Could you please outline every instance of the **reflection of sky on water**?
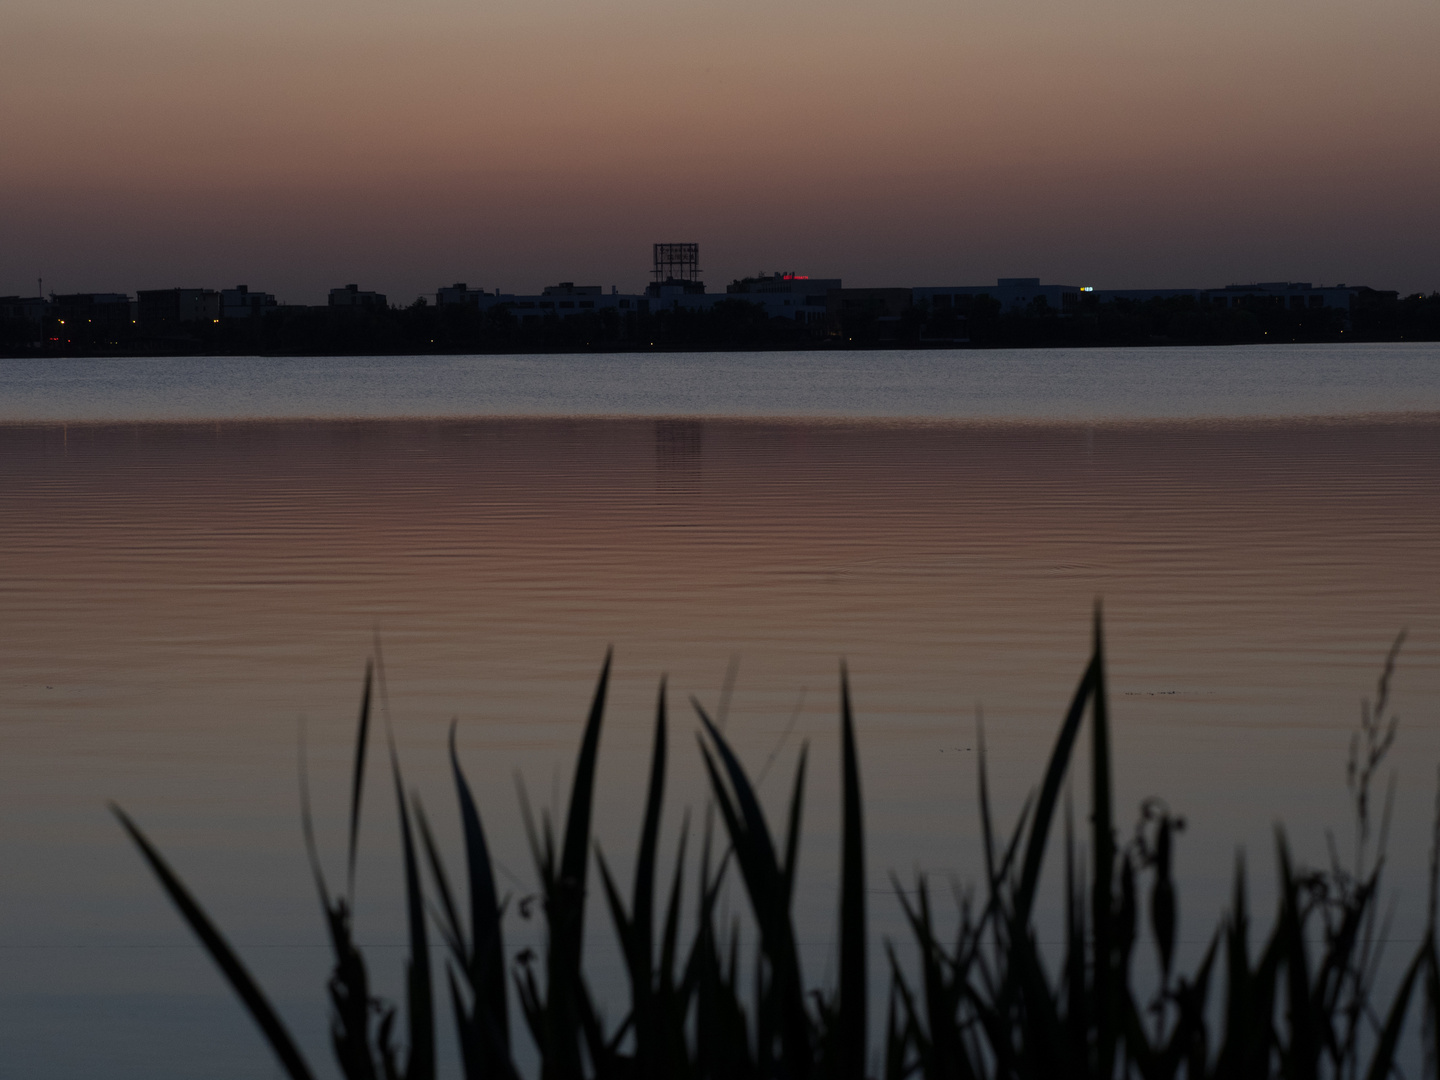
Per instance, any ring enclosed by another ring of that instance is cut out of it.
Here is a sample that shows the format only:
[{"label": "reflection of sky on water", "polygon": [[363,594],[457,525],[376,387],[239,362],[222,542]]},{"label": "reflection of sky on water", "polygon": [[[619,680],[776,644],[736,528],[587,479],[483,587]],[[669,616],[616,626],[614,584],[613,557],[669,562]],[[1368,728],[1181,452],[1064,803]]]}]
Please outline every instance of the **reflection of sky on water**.
[{"label": "reflection of sky on water", "polygon": [[[1439,733],[1425,708],[1440,698],[1439,423],[1429,420],[1090,425],[927,425],[671,420],[476,420],[470,421],[0,427],[1,654],[0,859],[1,956],[0,1055],[39,1078],[106,1071],[111,1076],[265,1075],[265,1053],[102,808],[114,796],[154,831],[324,1060],[320,924],[301,858],[293,781],[296,719],[306,717],[325,845],[338,853],[352,714],[372,629],[382,632],[401,753],[448,841],[454,840],[442,745],[452,715],[500,859],[518,881],[529,882],[511,775],[518,768],[537,803],[562,805],[580,720],[605,644],[617,646],[617,680],[601,764],[598,837],[627,873],[657,677],[670,673],[676,722],[668,835],[703,790],[682,702],[691,692],[710,702],[730,655],[742,658],[730,731],[753,768],[766,761],[805,699],[764,794],[779,801],[795,744],[810,738],[813,758],[799,904],[811,971],[823,978],[833,926],[836,663],[848,658],[859,708],[876,934],[900,932],[885,875],[921,867],[975,881],[973,708],[984,704],[998,803],[1008,818],[1034,782],[1084,657],[1090,601],[1106,598],[1121,807],[1158,791],[1191,822],[1181,841],[1182,935],[1194,942],[1225,900],[1236,845],[1248,846],[1257,894],[1269,888],[1271,823],[1282,816],[1307,857],[1320,858],[1324,827],[1344,827],[1343,763],[1348,732],[1395,630],[1412,630],[1396,687],[1402,725],[1394,871],[1407,913],[1418,912]],[[379,945],[401,944],[390,795],[374,783],[362,867],[362,932]],[[602,974],[611,931],[599,920],[591,940]],[[512,944],[534,936],[516,921]]]},{"label": "reflection of sky on water", "polygon": [[763,353],[680,353],[492,356],[11,359],[0,365],[0,421],[155,420],[266,418],[597,416],[825,417],[1068,420],[1359,415],[1369,413],[1440,412],[1440,350],[1434,342],[1375,345],[1290,345],[1172,348]]}]

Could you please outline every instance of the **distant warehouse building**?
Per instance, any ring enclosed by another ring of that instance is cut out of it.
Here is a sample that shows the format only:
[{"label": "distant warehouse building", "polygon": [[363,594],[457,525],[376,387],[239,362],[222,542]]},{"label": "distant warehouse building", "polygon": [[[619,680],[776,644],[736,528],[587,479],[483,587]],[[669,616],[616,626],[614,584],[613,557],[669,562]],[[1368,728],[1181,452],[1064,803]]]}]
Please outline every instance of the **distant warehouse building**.
[{"label": "distant warehouse building", "polygon": [[1207,290],[1192,288],[1180,289],[1085,289],[1085,300],[1097,303],[1107,303],[1117,301],[1127,301],[1141,303],[1157,300],[1168,300],[1180,298],[1188,298],[1198,303],[1203,302],[1207,294]]},{"label": "distant warehouse building", "polygon": [[1082,292],[1089,292],[1080,286],[1050,284],[1042,285],[1039,278],[998,278],[995,286],[968,286],[918,287],[911,290],[915,302],[927,304],[931,309],[951,308],[969,302],[970,298],[984,297],[999,303],[1001,312],[1021,311],[1033,308],[1047,309],[1062,314],[1071,314],[1079,309]]},{"label": "distant warehouse building", "polygon": [[386,295],[377,292],[360,290],[357,284],[349,284],[343,287],[330,289],[328,296],[328,307],[333,308],[385,311],[388,307]]},{"label": "distant warehouse building", "polygon": [[436,306],[445,307],[467,306],[483,310],[491,307],[500,295],[498,290],[492,293],[482,289],[472,289],[464,282],[439,288],[436,293]]},{"label": "distant warehouse building", "polygon": [[221,290],[221,319],[237,319],[260,318],[270,311],[276,310],[278,306],[276,297],[272,294],[250,290],[244,285],[238,285],[233,289]]},{"label": "distant warehouse building", "polygon": [[631,294],[620,294],[613,285],[607,294],[600,285],[576,285],[572,281],[544,287],[541,294],[509,294],[469,288],[464,282],[438,289],[436,295],[437,306],[442,308],[464,306],[483,311],[499,308],[509,309],[520,321],[539,321],[546,317],[565,318],[611,310],[624,314],[649,310],[648,297]]},{"label": "distant warehouse building", "polygon": [[135,317],[135,303],[128,294],[100,293],[53,294],[49,297],[51,313],[61,320],[68,322],[81,322],[119,326],[130,324]]},{"label": "distant warehouse building", "polygon": [[43,296],[27,297],[15,296],[0,297],[0,341],[13,345],[23,344],[33,347],[40,346],[46,316],[49,306]]},{"label": "distant warehouse building", "polygon": [[835,288],[827,292],[827,329],[831,334],[848,335],[861,328],[867,328],[883,339],[898,337],[902,320],[915,304],[912,289],[883,288]]},{"label": "distant warehouse building", "polygon": [[1214,307],[1310,309],[1330,308],[1349,311],[1357,296],[1374,290],[1348,286],[1316,287],[1307,282],[1265,282],[1246,285],[1234,284],[1215,289],[1189,288],[1109,289],[1042,283],[1039,278],[998,278],[995,286],[920,287],[912,290],[916,304],[926,304],[933,310],[960,305],[968,298],[986,298],[998,302],[1002,313],[1041,309],[1064,315],[1075,313],[1094,304],[1184,299]]},{"label": "distant warehouse building", "polygon": [[0,320],[12,320],[37,325],[42,322],[47,312],[48,306],[44,297],[0,296]]},{"label": "distant warehouse building", "polygon": [[143,330],[150,331],[187,323],[213,323],[219,320],[221,313],[221,295],[214,290],[173,288],[160,290],[141,290],[137,292],[139,324]]},{"label": "distant warehouse building", "polygon": [[1147,289],[1105,289],[1087,290],[1086,297],[1098,303],[1125,301],[1142,303],[1156,300],[1191,299],[1197,304],[1220,308],[1305,310],[1330,309],[1350,312],[1358,296],[1376,293],[1367,287],[1353,287],[1342,284],[1330,287],[1316,286],[1308,282],[1263,282],[1248,284],[1232,284],[1223,288]]},{"label": "distant warehouse building", "polygon": [[1229,307],[1264,307],[1296,309],[1332,308],[1349,311],[1357,295],[1366,290],[1339,285],[1332,287],[1315,287],[1309,282],[1268,282],[1248,285],[1230,285],[1222,289],[1206,290],[1206,301],[1214,306]]},{"label": "distant warehouse building", "polygon": [[828,316],[830,291],[842,289],[842,279],[813,278],[803,275],[776,272],[772,275],[761,275],[734,280],[726,289],[727,298],[738,299],[760,306],[771,318],[782,318],[806,324],[823,324]]},{"label": "distant warehouse building", "polygon": [[56,340],[71,341],[102,337],[133,325],[137,316],[135,303],[128,294],[100,293],[52,294],[50,296],[49,313],[55,316],[57,325]]}]

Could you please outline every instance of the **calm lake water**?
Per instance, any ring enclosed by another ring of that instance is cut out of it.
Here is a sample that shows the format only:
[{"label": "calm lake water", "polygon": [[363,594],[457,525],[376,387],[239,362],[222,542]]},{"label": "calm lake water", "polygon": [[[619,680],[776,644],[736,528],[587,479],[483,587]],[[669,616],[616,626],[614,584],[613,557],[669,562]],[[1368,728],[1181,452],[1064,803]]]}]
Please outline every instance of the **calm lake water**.
[{"label": "calm lake water", "polygon": [[[1268,895],[1277,820],[1308,860],[1323,859],[1325,829],[1349,838],[1344,766],[1349,736],[1396,632],[1410,631],[1395,682],[1399,778],[1390,881],[1401,893],[1395,937],[1412,938],[1422,913],[1440,729],[1440,349],[1431,346],[564,357],[0,361],[0,1072],[44,1079],[278,1076],[262,1043],[106,812],[114,798],[148,828],[229,933],[327,1076],[324,938],[299,839],[296,734],[304,721],[322,845],[340,875],[350,746],[364,660],[382,639],[395,735],[407,776],[458,855],[443,743],[452,717],[509,892],[533,889],[514,788],[518,774],[536,805],[563,808],[581,722],[606,646],[617,660],[597,793],[599,842],[628,875],[658,681],[669,673],[673,729],[666,848],[704,793],[686,698],[713,704],[732,656],[739,666],[728,730],[778,813],[800,742],[810,740],[811,766],[798,905],[810,977],[826,979],[835,920],[838,662],[848,661],[858,710],[875,936],[902,934],[888,873],[978,881],[974,714],[983,706],[997,803],[1008,821],[1037,779],[1087,652],[1091,604],[1105,600],[1120,808],[1159,793],[1190,822],[1180,841],[1182,937],[1193,954],[1225,904],[1237,848],[1247,849],[1257,898]],[[392,792],[372,771],[360,869],[360,929],[387,992],[397,994],[404,937]],[[601,987],[615,972],[611,933],[596,897],[588,948]],[[508,945],[535,944],[536,926],[511,915]]]}]

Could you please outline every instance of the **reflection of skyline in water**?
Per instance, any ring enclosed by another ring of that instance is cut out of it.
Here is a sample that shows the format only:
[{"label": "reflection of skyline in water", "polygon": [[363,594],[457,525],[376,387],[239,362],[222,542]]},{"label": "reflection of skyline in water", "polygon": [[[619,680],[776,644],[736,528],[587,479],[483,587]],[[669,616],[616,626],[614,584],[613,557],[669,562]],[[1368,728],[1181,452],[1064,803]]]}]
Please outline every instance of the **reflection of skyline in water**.
[{"label": "reflection of skyline in water", "polygon": [[704,422],[696,419],[664,419],[655,422],[655,439],[658,463],[662,468],[680,462],[692,462],[699,458],[703,444]]},{"label": "reflection of skyline in water", "polygon": [[[985,705],[997,798],[1008,816],[1034,781],[1083,656],[1091,599],[1106,598],[1121,807],[1158,791],[1191,821],[1180,847],[1186,930],[1199,931],[1224,898],[1235,844],[1248,844],[1258,889],[1269,876],[1270,824],[1283,816],[1299,846],[1319,858],[1322,825],[1343,825],[1343,759],[1349,727],[1396,629],[1412,631],[1397,681],[1402,775],[1395,844],[1397,881],[1419,881],[1439,734],[1425,706],[1440,698],[1439,423],[1430,421],[1086,426],[543,420],[0,427],[0,622],[1,838],[4,954],[12,965],[5,1046],[33,1051],[82,998],[100,1019],[95,1048],[135,1076],[206,1060],[197,1044],[219,1039],[214,1075],[244,1075],[264,1056],[102,810],[116,796],[164,841],[307,1033],[320,1039],[321,959],[288,948],[320,942],[294,822],[295,721],[306,715],[322,814],[340,806],[358,674],[374,628],[382,633],[405,768],[448,828],[442,736],[453,715],[498,855],[519,879],[529,878],[512,792],[517,767],[540,804],[567,783],[580,714],[605,645],[617,646],[617,683],[599,779],[600,841],[621,865],[629,856],[656,678],[670,673],[677,721],[668,831],[702,788],[682,706],[690,692],[710,701],[730,654],[742,657],[732,732],[751,762],[766,760],[806,688],[794,739],[810,738],[814,757],[800,902],[818,943],[830,935],[835,664],[846,656],[856,682],[879,933],[891,916],[884,874],[920,865],[974,879],[972,713]],[[397,942],[387,802],[376,794],[363,869],[362,931]],[[131,1025],[160,1035],[134,1044],[115,1032],[146,992],[181,1011]],[[94,1070],[78,1046],[71,1075]]]},{"label": "reflection of skyline in water", "polygon": [[696,490],[701,475],[704,431],[704,421],[692,419],[667,419],[656,421],[654,425],[657,479],[661,485],[689,490]]}]

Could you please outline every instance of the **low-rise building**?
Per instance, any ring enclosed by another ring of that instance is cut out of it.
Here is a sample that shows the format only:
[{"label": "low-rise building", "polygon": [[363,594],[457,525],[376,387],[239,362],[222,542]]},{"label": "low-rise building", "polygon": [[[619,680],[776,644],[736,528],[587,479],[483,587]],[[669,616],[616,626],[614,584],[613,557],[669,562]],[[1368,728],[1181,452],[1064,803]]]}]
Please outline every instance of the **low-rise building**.
[{"label": "low-rise building", "polygon": [[28,297],[14,296],[0,297],[0,319],[19,321],[38,325],[43,321],[49,305],[43,296]]},{"label": "low-rise building", "polygon": [[854,315],[866,315],[883,322],[897,321],[912,308],[914,303],[913,290],[901,288],[838,288],[827,292],[827,312],[832,321]]},{"label": "low-rise building", "polygon": [[1364,290],[1340,285],[1332,287],[1316,287],[1307,282],[1266,282],[1247,285],[1233,284],[1221,289],[1205,290],[1205,300],[1212,305],[1221,307],[1282,308],[1297,310],[1334,308],[1349,312],[1357,295]]},{"label": "low-rise building", "polygon": [[37,348],[41,345],[45,330],[46,317],[49,306],[43,296],[25,297],[16,295],[0,297],[0,347],[12,348],[18,346]]},{"label": "low-rise building", "polygon": [[[606,303],[602,287],[598,285],[578,286],[571,282],[563,282],[556,285],[544,287],[539,298],[545,311],[553,311],[561,318],[595,311],[608,307],[618,308],[618,303]],[[618,300],[618,289],[613,293]]]},{"label": "low-rise building", "polygon": [[1001,313],[1040,309],[1066,315],[1080,311],[1082,304],[1124,301],[1143,303],[1158,300],[1190,299],[1196,303],[1224,307],[1276,307],[1294,309],[1332,308],[1349,311],[1356,295],[1365,290],[1348,286],[1316,287],[1307,282],[1267,282],[1244,285],[1229,285],[1220,289],[1186,288],[1112,289],[1041,283],[1040,278],[998,278],[995,286],[922,287],[912,290],[915,302],[927,304],[933,309],[955,306],[965,298],[986,297],[999,303]]},{"label": "low-rise building", "polygon": [[272,294],[250,290],[244,285],[239,285],[232,289],[221,290],[221,319],[238,319],[261,318],[268,312],[278,309],[277,298]]},{"label": "low-rise building", "polygon": [[668,277],[646,285],[644,296],[651,310],[675,310],[708,311],[717,303],[727,298],[724,294],[707,294],[702,280]]},{"label": "low-rise building", "polygon": [[927,304],[933,309],[953,308],[967,298],[983,297],[999,302],[1001,313],[1043,308],[1061,314],[1070,314],[1079,309],[1083,287],[1071,285],[1042,284],[1040,278],[998,278],[995,286],[960,286],[918,287],[911,290],[914,302]]},{"label": "low-rise building", "polygon": [[468,306],[483,309],[493,305],[493,301],[500,296],[498,289],[493,293],[480,289],[472,289],[464,282],[438,288],[435,296],[438,307]]},{"label": "low-rise building", "polygon": [[807,324],[821,324],[826,321],[829,309],[829,293],[842,288],[842,279],[811,278],[805,275],[777,272],[771,275],[758,275],[733,281],[726,289],[726,296],[758,305],[772,318],[781,318]]},{"label": "low-rise building", "polygon": [[1231,284],[1223,288],[1137,289],[1084,289],[1086,299],[1099,303],[1126,301],[1142,303],[1157,300],[1190,299],[1197,304],[1220,308],[1307,310],[1328,309],[1350,312],[1358,295],[1375,292],[1365,287],[1351,287],[1343,284],[1330,287],[1316,286],[1308,282],[1263,282],[1248,284]]},{"label": "low-rise building", "polygon": [[1081,290],[1084,295],[1082,299],[1088,302],[1103,303],[1118,301],[1128,301],[1142,303],[1156,300],[1191,299],[1198,303],[1204,301],[1206,290],[1193,288],[1171,289],[1097,289],[1088,287]]},{"label": "low-rise building", "polygon": [[51,292],[47,314],[55,316],[55,326],[50,334],[57,341],[64,342],[109,340],[112,335],[129,331],[137,318],[137,306],[125,292]]},{"label": "low-rise building", "polygon": [[221,296],[217,291],[208,289],[173,288],[158,290],[141,290],[137,292],[139,326],[145,331],[159,330],[169,326],[218,322],[221,314]]},{"label": "low-rise building", "polygon": [[437,289],[436,300],[438,307],[467,306],[484,312],[501,306],[509,310],[520,320],[537,322],[546,317],[565,318],[611,310],[624,314],[649,311],[651,298],[634,294],[620,294],[614,285],[607,294],[600,285],[576,285],[572,281],[544,287],[540,294],[508,294],[468,288],[464,282]]},{"label": "low-rise building", "polygon": [[388,306],[386,295],[377,292],[360,290],[357,284],[349,284],[343,287],[330,289],[328,296],[328,307],[335,308],[370,310],[386,310]]}]

